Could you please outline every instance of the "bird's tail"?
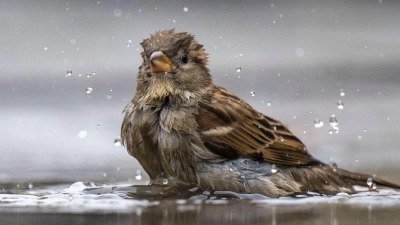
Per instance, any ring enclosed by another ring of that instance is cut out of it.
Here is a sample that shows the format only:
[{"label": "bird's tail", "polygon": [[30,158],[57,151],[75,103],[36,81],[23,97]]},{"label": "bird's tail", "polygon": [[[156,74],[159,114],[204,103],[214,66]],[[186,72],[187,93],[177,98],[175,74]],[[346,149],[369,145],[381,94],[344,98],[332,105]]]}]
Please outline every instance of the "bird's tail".
[{"label": "bird's tail", "polygon": [[[340,192],[355,193],[359,191],[372,190],[378,190],[390,188],[400,190],[400,185],[386,181],[382,179],[365,174],[355,173],[342,169],[325,165],[320,165],[320,166],[297,168],[288,168],[287,170],[291,175],[294,181],[298,183],[302,191],[316,191],[321,193],[332,194]],[[359,186],[364,187],[363,190],[359,190]]]},{"label": "bird's tail", "polygon": [[348,171],[343,169],[337,168],[335,172],[347,183],[350,185],[356,185],[375,189],[390,188],[392,188],[400,190],[400,185],[398,184],[393,183],[380,178],[375,177],[367,174],[355,173]]}]

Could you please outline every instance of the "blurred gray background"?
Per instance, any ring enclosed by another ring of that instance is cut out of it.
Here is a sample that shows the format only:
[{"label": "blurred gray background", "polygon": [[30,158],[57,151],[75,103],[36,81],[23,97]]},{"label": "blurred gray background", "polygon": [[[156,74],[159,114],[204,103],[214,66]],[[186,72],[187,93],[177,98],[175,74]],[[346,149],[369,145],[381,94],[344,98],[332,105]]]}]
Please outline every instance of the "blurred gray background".
[{"label": "blurred gray background", "polygon": [[[174,28],[194,34],[210,55],[209,67],[216,84],[228,88],[260,111],[284,122],[308,147],[311,154],[325,162],[335,162],[341,167],[355,171],[369,173],[399,182],[400,116],[400,2],[384,0],[364,1],[195,1],[129,1],[125,0],[107,1],[38,1],[3,1],[0,5],[0,154],[0,182],[89,180],[107,182],[131,182],[140,166],[135,159],[129,156],[123,147],[113,145],[118,136],[124,107],[134,95],[137,68],[141,63],[139,43],[155,31]],[[329,134],[329,116],[333,113],[337,116],[339,133]],[[314,122],[317,117],[325,123],[323,127],[315,129]],[[338,109],[337,100],[343,100],[344,108]],[[88,87],[92,88],[92,93],[85,93]],[[240,72],[235,71],[238,65],[242,68]],[[72,70],[72,75],[67,75],[67,70]],[[339,95],[342,89],[346,95]]]}]

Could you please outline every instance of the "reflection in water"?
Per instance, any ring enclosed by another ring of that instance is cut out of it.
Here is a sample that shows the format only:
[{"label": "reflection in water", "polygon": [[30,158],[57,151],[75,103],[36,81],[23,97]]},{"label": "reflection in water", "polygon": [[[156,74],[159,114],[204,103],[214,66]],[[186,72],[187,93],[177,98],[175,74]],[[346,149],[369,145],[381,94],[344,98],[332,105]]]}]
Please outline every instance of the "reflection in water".
[{"label": "reflection in water", "polygon": [[288,197],[273,199],[257,194],[240,194],[227,191],[217,191],[213,193],[188,186],[149,185],[101,185],[91,182],[77,182],[69,186],[62,184],[42,184],[17,186],[14,184],[0,185],[0,224],[36,224],[40,223],[75,224],[206,224],[348,224],[376,224],[377,220],[381,224],[397,224],[397,214],[400,207],[400,192],[391,191],[371,192],[365,192],[352,195],[342,193],[332,196],[321,195],[311,192]]}]

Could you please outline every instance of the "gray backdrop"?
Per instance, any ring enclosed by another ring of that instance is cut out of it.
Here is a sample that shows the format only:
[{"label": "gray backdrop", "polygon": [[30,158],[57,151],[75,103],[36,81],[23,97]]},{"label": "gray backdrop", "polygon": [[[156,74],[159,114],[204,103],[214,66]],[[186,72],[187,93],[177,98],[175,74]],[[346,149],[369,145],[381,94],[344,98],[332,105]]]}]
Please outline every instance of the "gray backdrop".
[{"label": "gray backdrop", "polygon": [[[64,181],[93,180],[107,182],[128,182],[140,167],[135,159],[129,156],[121,146],[114,146],[114,140],[118,137],[123,108],[134,95],[137,68],[141,64],[139,43],[155,31],[173,28],[194,34],[210,55],[210,67],[215,83],[231,90],[260,111],[282,121],[306,143],[311,154],[326,162],[334,161],[340,166],[354,171],[371,173],[399,182],[400,111],[400,77],[399,73],[400,39],[400,4],[395,1],[317,1],[190,1],[38,1],[2,1],[0,3],[0,170],[0,181]],[[329,134],[329,116],[333,113],[337,116],[339,133]],[[314,121],[317,117],[325,123],[322,128],[314,128]],[[344,101],[344,109],[338,109],[337,100]],[[93,89],[90,94],[85,93],[88,87]],[[67,70],[72,70],[72,75],[67,77]],[[236,66],[241,66],[241,72],[236,71]],[[346,96],[339,95],[342,88]]]}]

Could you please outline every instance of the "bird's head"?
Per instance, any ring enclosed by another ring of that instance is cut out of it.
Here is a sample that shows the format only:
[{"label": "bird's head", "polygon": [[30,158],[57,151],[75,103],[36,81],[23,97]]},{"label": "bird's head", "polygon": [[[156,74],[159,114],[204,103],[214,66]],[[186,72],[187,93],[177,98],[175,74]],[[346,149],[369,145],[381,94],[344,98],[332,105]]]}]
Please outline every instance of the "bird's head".
[{"label": "bird's head", "polygon": [[167,99],[170,101],[183,101],[201,95],[212,83],[211,77],[207,68],[207,54],[202,46],[194,38],[194,36],[185,32],[177,33],[173,30],[166,30],[164,31],[159,31],[152,35],[141,43],[143,50],[141,54],[143,60],[142,64],[139,68],[137,83],[137,92],[136,96],[140,96],[141,99],[135,99],[147,104],[159,105]]}]

